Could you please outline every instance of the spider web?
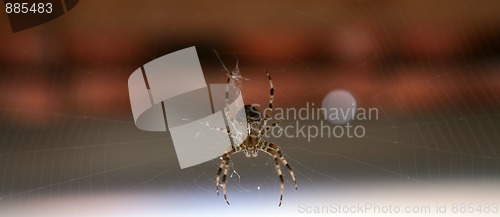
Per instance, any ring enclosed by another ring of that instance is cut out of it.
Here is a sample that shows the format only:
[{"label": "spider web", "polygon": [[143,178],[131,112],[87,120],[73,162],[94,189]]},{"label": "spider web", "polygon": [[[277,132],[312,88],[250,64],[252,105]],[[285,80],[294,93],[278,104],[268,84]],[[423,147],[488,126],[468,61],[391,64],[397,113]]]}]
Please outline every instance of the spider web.
[{"label": "spider web", "polygon": [[[228,180],[228,197],[232,204],[228,208],[222,197],[215,194],[215,173],[219,164],[218,159],[184,170],[179,170],[169,135],[136,130],[132,120],[118,120],[54,113],[43,113],[56,124],[36,127],[21,122],[16,125],[3,125],[0,134],[0,209],[6,213],[26,212],[43,210],[47,213],[64,213],[43,202],[49,200],[64,202],[64,198],[71,198],[60,207],[67,216],[83,216],[90,213],[116,213],[124,209],[128,212],[154,216],[164,213],[183,213],[198,206],[213,212],[229,211],[221,215],[232,215],[245,210],[247,216],[262,212],[278,214],[279,180],[274,170],[272,158],[262,152],[258,158],[248,158],[236,153],[232,158],[231,170]],[[423,60],[416,61],[414,68],[424,65],[436,72],[426,75],[423,80],[430,87],[440,89],[457,79],[471,91],[474,101],[458,96],[458,103],[449,104],[451,95],[444,95],[429,105],[441,106],[439,110],[428,106],[415,110],[401,100],[405,93],[386,89],[373,89],[368,97],[356,97],[360,105],[374,101],[380,112],[380,120],[361,122],[368,131],[363,139],[347,139],[317,138],[307,142],[306,138],[268,138],[283,149],[285,156],[294,169],[299,186],[298,192],[293,190],[293,183],[287,173],[286,168],[282,167],[285,178],[284,212],[296,213],[296,203],[314,201],[330,197],[329,201],[337,199],[347,191],[364,192],[363,185],[369,183],[391,183],[402,184],[413,183],[426,186],[434,186],[447,181],[470,181],[498,186],[500,159],[498,145],[500,141],[500,114],[496,108],[500,101],[497,95],[483,95],[486,101],[472,93],[472,89],[485,80],[494,85],[495,80],[487,79],[498,71],[500,57],[457,64],[453,71]],[[249,75],[243,83],[243,92],[252,91],[251,97],[244,98],[247,103],[256,101],[266,105],[268,85],[264,72],[271,71],[276,89],[274,106],[291,105],[294,98],[278,88],[283,85],[280,79],[287,75],[292,81],[301,100],[333,87],[322,87],[318,69],[295,56],[280,56],[286,63],[276,66],[253,66],[245,64],[245,60],[254,56],[275,56],[267,53],[250,54],[236,51],[218,51],[227,65],[235,52],[243,76]],[[306,19],[337,28],[340,33],[349,35],[349,29],[343,29],[307,12],[295,11]],[[410,74],[397,77],[389,73],[382,73],[384,82],[389,84],[398,80],[411,81]],[[0,117],[2,123],[9,115],[31,113],[3,107]],[[394,101],[402,112],[394,116],[385,105],[388,99]],[[364,72],[373,59],[360,59],[355,71]],[[296,120],[279,121],[280,126],[294,125]],[[210,133],[206,126],[201,125],[196,131]],[[464,75],[477,70],[487,71],[473,76]],[[303,125],[316,125],[318,121],[305,121]],[[20,201],[35,201],[29,205],[17,203]],[[388,72],[401,68],[381,68]],[[214,78],[224,78],[225,74],[219,73]],[[313,90],[305,83],[311,83],[317,88]],[[257,205],[260,210],[246,210]],[[87,205],[98,209],[89,211]],[[452,82],[451,89],[459,88]],[[249,85],[261,87],[252,90]],[[334,78],[341,81],[343,76]],[[73,195],[83,195],[75,199]],[[102,202],[109,205],[98,206]]]}]

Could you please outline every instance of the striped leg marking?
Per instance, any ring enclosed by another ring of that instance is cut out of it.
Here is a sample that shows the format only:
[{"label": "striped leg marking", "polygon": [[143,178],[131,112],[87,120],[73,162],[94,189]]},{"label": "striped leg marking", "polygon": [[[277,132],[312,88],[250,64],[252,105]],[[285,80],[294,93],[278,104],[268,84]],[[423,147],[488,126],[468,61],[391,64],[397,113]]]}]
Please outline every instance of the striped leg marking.
[{"label": "striped leg marking", "polygon": [[275,150],[278,154],[279,157],[282,162],[287,168],[291,176],[295,186],[295,190],[297,190],[298,186],[296,180],[293,169],[292,168],[286,160],[282,153],[281,148],[273,143],[268,143],[271,148]]},{"label": "striped leg marking", "polygon": [[265,133],[268,120],[271,116],[273,111],[273,104],[274,92],[274,88],[272,80],[269,72],[267,70],[266,72],[269,80],[270,90],[269,103],[268,108],[264,110],[264,116],[263,120],[262,125],[263,128],[260,130],[259,134],[262,135]]},{"label": "striped leg marking", "polygon": [[282,202],[283,195],[284,189],[284,180],[281,169],[279,164],[279,160],[277,155],[275,151],[273,149],[269,148],[265,151],[272,156],[273,156],[275,164],[275,169],[277,173],[280,180],[280,199],[279,206],[281,206]]},{"label": "striped leg marking", "polygon": [[229,156],[236,152],[233,150],[231,150],[223,155],[222,158],[221,162],[218,169],[216,176],[216,192],[218,196],[219,194],[219,186],[220,176],[223,171],[222,181],[221,183],[223,190],[224,197],[228,205],[229,205],[229,201],[228,203],[226,192],[227,192],[226,187],[226,181],[227,175],[229,168],[230,161]]}]

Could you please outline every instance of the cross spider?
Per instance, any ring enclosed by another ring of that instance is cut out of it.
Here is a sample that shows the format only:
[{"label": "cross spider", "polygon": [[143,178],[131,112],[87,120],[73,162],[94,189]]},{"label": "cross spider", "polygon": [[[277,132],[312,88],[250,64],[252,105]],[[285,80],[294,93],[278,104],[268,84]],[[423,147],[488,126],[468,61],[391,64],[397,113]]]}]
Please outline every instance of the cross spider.
[{"label": "cross spider", "polygon": [[[224,197],[228,205],[230,204],[227,198],[226,191],[226,179],[230,165],[230,156],[236,153],[243,152],[248,157],[257,157],[258,152],[261,151],[268,154],[274,158],[275,168],[280,180],[280,199],[279,206],[281,206],[284,189],[284,181],[279,162],[286,166],[295,184],[295,190],[297,190],[297,183],[292,169],[286,160],[279,146],[271,142],[264,141],[263,137],[267,131],[271,130],[277,124],[267,125],[268,120],[272,113],[273,105],[274,89],[270,74],[267,71],[267,75],[269,79],[270,88],[269,107],[265,111],[264,117],[262,118],[259,111],[253,106],[249,105],[244,106],[247,123],[248,135],[240,145],[235,147],[233,146],[231,150],[222,155],[220,164],[216,176],[216,191],[219,196],[219,184],[221,172],[223,171],[221,186],[222,185]],[[226,106],[225,111],[227,117],[227,110],[229,107],[229,85],[231,78],[230,76],[227,81],[226,90]]]}]

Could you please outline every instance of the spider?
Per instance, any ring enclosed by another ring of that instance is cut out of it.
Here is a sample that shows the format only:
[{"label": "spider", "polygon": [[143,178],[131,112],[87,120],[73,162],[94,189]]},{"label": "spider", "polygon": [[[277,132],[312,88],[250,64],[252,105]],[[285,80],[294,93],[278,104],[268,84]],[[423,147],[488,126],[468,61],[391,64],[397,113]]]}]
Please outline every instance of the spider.
[{"label": "spider", "polygon": [[[280,147],[271,142],[264,141],[263,138],[266,132],[277,126],[274,122],[272,125],[266,125],[272,113],[273,105],[274,89],[270,74],[266,72],[269,79],[270,89],[269,106],[265,111],[264,117],[261,117],[260,113],[254,106],[248,105],[244,105],[247,123],[248,135],[239,146],[233,146],[231,150],[222,155],[220,164],[216,176],[216,191],[219,196],[219,185],[221,173],[223,172],[221,184],[223,189],[224,199],[229,206],[230,204],[227,198],[226,189],[226,179],[230,165],[230,156],[237,153],[243,152],[248,157],[256,157],[260,151],[268,154],[274,158],[275,168],[280,180],[280,200],[279,205],[281,207],[284,189],[284,180],[279,162],[286,166],[295,184],[295,190],[297,190],[297,183],[292,168],[288,163],[283,155]],[[229,85],[231,78],[230,76],[227,81],[226,90],[226,106],[225,111],[227,116],[227,111],[229,104]]]}]

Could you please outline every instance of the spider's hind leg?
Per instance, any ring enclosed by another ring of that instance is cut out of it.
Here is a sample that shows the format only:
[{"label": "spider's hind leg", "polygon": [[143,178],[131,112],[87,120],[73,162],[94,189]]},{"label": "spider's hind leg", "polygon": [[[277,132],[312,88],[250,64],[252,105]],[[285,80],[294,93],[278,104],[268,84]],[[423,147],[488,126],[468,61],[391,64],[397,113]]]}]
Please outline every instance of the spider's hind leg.
[{"label": "spider's hind leg", "polygon": [[279,160],[277,155],[275,151],[271,148],[268,148],[264,151],[273,157],[274,158],[275,168],[276,171],[280,180],[280,199],[279,206],[281,206],[282,202],[283,195],[284,191],[284,178],[279,164]]},{"label": "spider's hind leg", "polygon": [[232,150],[223,155],[222,158],[219,168],[216,175],[216,191],[219,196],[219,183],[221,172],[223,171],[222,181],[221,183],[223,190],[224,197],[228,205],[230,204],[228,201],[227,197],[226,180],[229,168],[230,160],[229,158],[231,154],[232,154],[236,151]]},{"label": "spider's hind leg", "polygon": [[259,147],[260,150],[264,151],[270,155],[274,158],[275,166],[275,168],[280,180],[280,191],[281,193],[280,198],[280,202],[279,206],[281,206],[284,189],[284,180],[281,169],[279,163],[279,159],[286,166],[289,171],[290,174],[295,185],[295,189],[296,191],[298,186],[297,184],[292,167],[290,166],[283,155],[282,151],[281,150],[278,146],[273,143],[267,142],[262,142]]},{"label": "spider's hind leg", "polygon": [[280,147],[273,143],[268,143],[268,146],[273,149],[276,150],[277,154],[281,161],[287,168],[293,181],[294,181],[295,189],[296,191],[298,187],[296,180],[293,169],[292,168],[287,161],[284,156],[282,152]]}]

